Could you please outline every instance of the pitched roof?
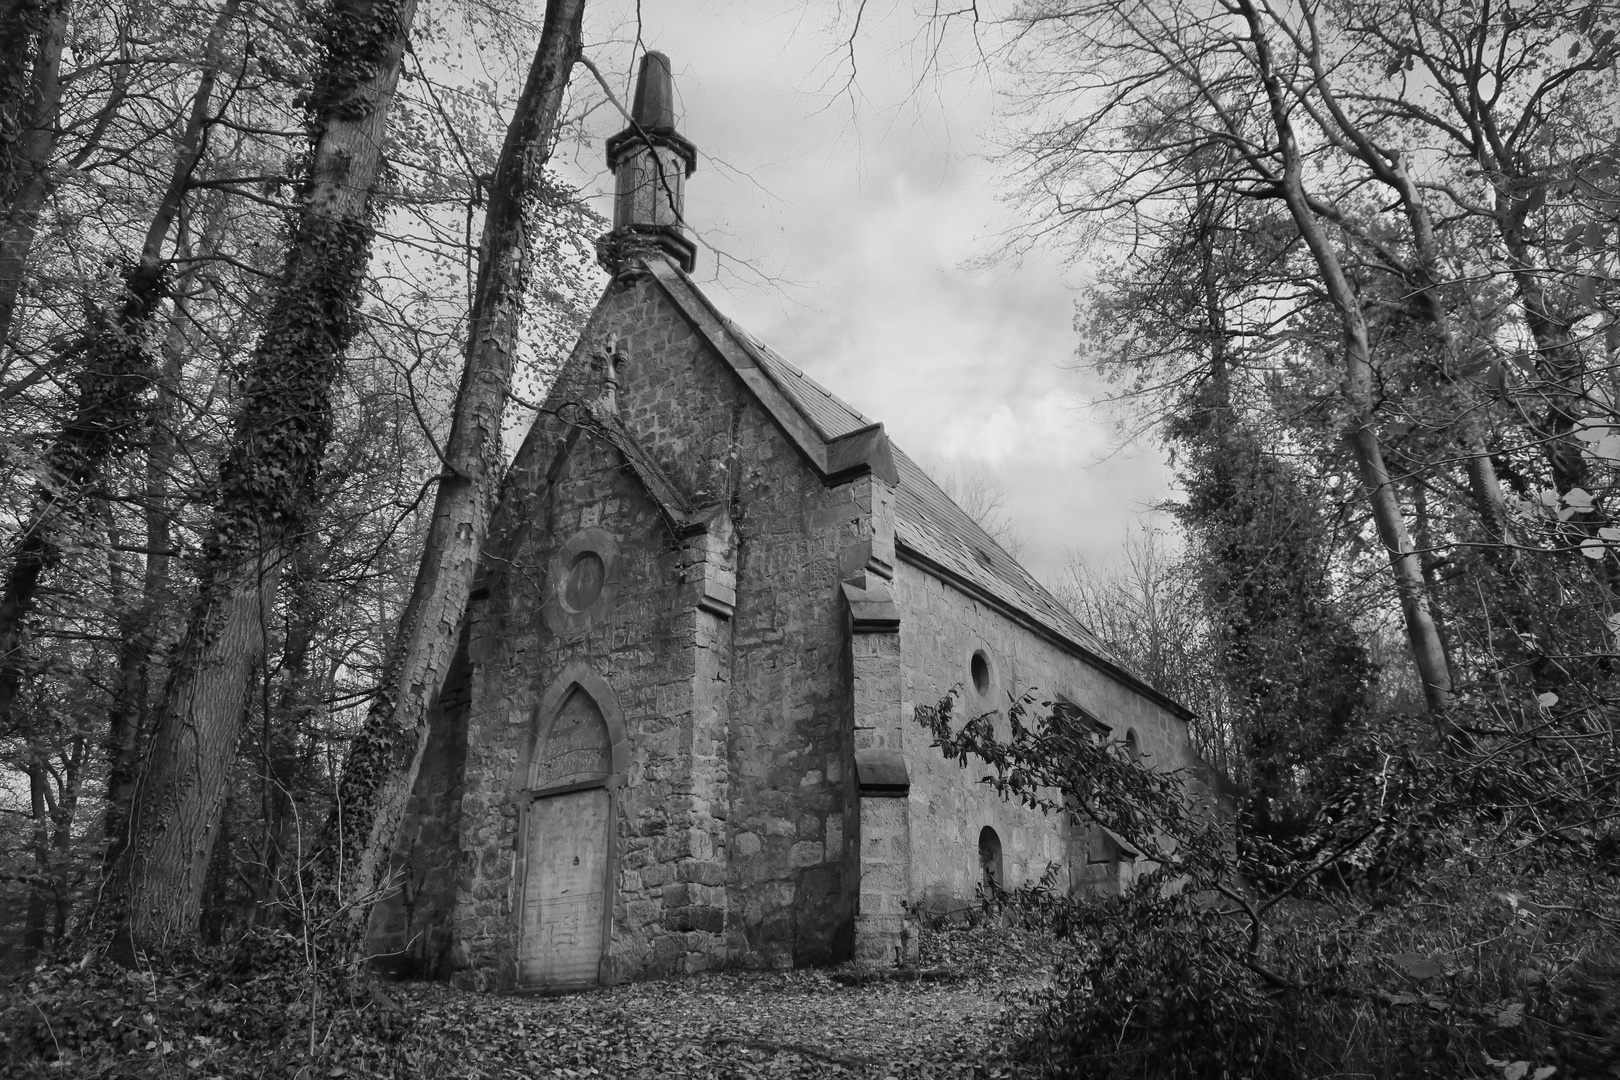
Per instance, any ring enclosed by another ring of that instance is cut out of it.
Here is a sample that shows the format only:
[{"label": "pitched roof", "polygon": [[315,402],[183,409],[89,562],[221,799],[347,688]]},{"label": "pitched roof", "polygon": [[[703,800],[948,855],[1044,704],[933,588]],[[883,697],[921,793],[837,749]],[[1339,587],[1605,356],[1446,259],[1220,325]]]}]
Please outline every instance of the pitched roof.
[{"label": "pitched roof", "polygon": [[968,592],[981,595],[1049,637],[1086,656],[1185,719],[1194,714],[1146,682],[1115,655],[959,506],[909,457],[891,443],[882,425],[864,416],[720,312],[689,276],[664,258],[651,257],[640,265],[651,274],[805,457],[829,483],[867,470],[895,485],[896,546],[917,563]]},{"label": "pitched roof", "polygon": [[[895,503],[897,541],[930,562],[975,585],[1097,656],[1123,668],[1122,662],[966,512],[905,452],[890,442],[898,476]],[[873,422],[730,319],[724,319],[725,325],[793,404],[828,439],[869,427]]]}]

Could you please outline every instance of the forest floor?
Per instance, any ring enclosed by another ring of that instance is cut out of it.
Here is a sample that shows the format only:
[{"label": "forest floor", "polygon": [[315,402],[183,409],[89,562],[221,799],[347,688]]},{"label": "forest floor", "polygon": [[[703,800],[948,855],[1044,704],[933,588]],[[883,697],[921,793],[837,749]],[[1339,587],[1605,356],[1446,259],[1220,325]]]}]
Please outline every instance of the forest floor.
[{"label": "forest floor", "polygon": [[459,1037],[434,1062],[421,1058],[422,1075],[475,1078],[606,1077],[776,1078],[781,1077],[938,1078],[1006,1076],[1008,1063],[998,1061],[994,1024],[1011,999],[1045,981],[1052,961],[1049,941],[1002,927],[925,934],[921,960],[914,977],[859,978],[849,971],[730,972],[635,984],[559,997],[492,996],[464,993],[434,983],[390,987],[396,1002],[418,1017],[439,1019]]},{"label": "forest floor", "polygon": [[208,988],[197,972],[121,972],[104,967],[41,969],[18,984],[25,994],[6,1009],[0,1073],[17,1076],[199,1080],[396,1080],[541,1080],[545,1078],[727,1078],[841,1077],[906,1080],[1010,1077],[997,1020],[1014,1000],[1047,982],[1055,954],[1051,939],[998,925],[923,932],[919,965],[904,971],[860,972],[850,969],[715,973],[619,986],[561,996],[497,995],[457,990],[441,983],[391,983],[361,1010],[318,1011],[314,1026],[292,985],[255,979]]}]

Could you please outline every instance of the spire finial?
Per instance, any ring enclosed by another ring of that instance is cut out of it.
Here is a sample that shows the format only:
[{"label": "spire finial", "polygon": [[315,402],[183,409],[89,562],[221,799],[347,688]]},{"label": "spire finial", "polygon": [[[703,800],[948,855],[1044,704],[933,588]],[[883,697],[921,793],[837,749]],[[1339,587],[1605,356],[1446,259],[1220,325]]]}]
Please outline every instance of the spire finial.
[{"label": "spire finial", "polygon": [[626,268],[633,256],[664,253],[683,270],[690,270],[697,259],[697,246],[684,235],[686,179],[698,168],[698,150],[676,132],[676,88],[669,72],[669,57],[657,51],[642,56],[642,70],[637,76],[629,126],[608,140],[608,166],[614,173],[614,200],[612,204],[612,231],[596,242],[596,258],[615,275]]},{"label": "spire finial", "polygon": [[611,272],[618,273],[632,256],[659,251],[672,258],[683,270],[691,271],[695,263],[695,244],[683,234],[684,182],[696,169],[697,149],[677,132],[671,66],[667,55],[651,50],[642,57],[628,127],[608,140],[606,145],[607,163],[616,175],[616,189],[612,231],[598,241],[598,257]]},{"label": "spire finial", "polygon": [[657,51],[648,51],[642,59],[631,112],[634,123],[649,131],[663,131],[673,133],[675,129],[675,109],[673,97],[673,83],[670,62],[666,55]]}]

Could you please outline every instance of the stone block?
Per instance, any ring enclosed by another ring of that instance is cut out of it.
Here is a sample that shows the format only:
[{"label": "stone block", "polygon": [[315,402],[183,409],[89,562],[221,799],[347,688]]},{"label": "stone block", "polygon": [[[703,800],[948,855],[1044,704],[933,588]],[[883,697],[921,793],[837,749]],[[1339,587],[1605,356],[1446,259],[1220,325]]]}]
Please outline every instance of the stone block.
[{"label": "stone block", "polygon": [[676,868],[671,862],[660,862],[645,867],[640,873],[643,888],[653,888],[669,884],[676,879]]},{"label": "stone block", "polygon": [[803,867],[818,864],[823,861],[824,849],[823,843],[818,841],[801,841],[793,845],[789,854],[789,865],[796,867]]},{"label": "stone block", "polygon": [[662,922],[665,929],[674,932],[700,931],[711,934],[717,934],[723,931],[725,921],[723,908],[703,905],[690,905],[678,909],[666,910]]},{"label": "stone block", "polygon": [[710,886],[723,886],[725,879],[725,868],[719,863],[712,860],[684,860],[678,864],[677,873],[679,880]]}]

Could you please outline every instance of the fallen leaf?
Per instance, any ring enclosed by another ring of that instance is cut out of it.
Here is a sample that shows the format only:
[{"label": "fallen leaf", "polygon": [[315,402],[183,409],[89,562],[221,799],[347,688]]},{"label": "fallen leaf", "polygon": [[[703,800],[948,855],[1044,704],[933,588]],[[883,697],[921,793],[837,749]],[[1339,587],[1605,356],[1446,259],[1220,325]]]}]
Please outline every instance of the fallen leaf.
[{"label": "fallen leaf", "polygon": [[1444,974],[1444,967],[1434,960],[1416,953],[1403,953],[1392,958],[1393,963],[1414,978],[1423,979],[1436,977]]}]

